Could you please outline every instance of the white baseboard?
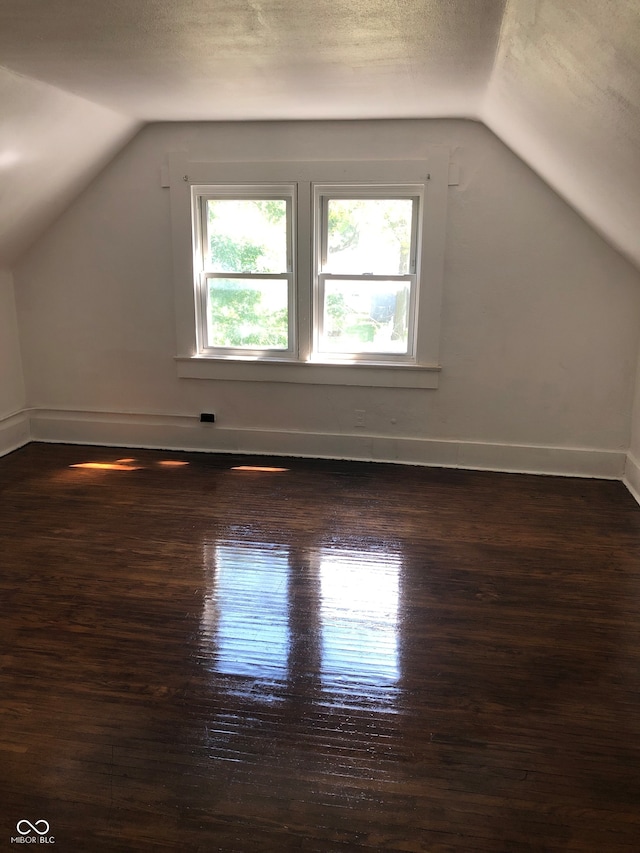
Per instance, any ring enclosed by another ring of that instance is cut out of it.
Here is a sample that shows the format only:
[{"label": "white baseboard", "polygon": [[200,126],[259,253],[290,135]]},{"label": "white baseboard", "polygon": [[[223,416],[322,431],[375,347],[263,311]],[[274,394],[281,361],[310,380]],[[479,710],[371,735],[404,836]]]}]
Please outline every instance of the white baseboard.
[{"label": "white baseboard", "polygon": [[23,410],[8,415],[0,416],[0,456],[5,455],[25,445],[31,440],[30,431],[30,423],[29,414]]},{"label": "white baseboard", "polygon": [[623,480],[624,483],[636,501],[640,504],[640,464],[631,453],[627,454]]},{"label": "white baseboard", "polygon": [[582,448],[566,448],[414,438],[392,438],[374,435],[311,433],[306,432],[227,428],[214,424],[201,424],[196,416],[155,415],[40,409],[31,411],[31,438],[36,441],[160,449],[362,460],[481,470],[614,479],[622,479],[626,457],[625,452]]}]

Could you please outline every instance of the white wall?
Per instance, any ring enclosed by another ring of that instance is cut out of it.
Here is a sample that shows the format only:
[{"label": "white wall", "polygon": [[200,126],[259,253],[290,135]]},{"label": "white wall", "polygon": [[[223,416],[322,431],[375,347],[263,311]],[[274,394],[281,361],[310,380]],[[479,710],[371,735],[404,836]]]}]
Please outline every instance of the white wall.
[{"label": "white wall", "polygon": [[0,455],[10,451],[23,444],[28,440],[28,421],[23,411],[25,404],[25,391],[20,350],[12,273],[6,270],[0,270]]},{"label": "white wall", "polygon": [[638,366],[636,376],[635,391],[632,411],[631,426],[630,444],[625,467],[624,481],[638,502],[640,503],[640,353],[639,355]]},{"label": "white wall", "polygon": [[[417,121],[150,125],[141,132],[20,262],[14,271],[29,404],[41,410],[33,421],[34,436],[48,439],[353,456],[493,468],[621,476],[628,443],[640,325],[640,275],[482,125],[467,121]],[[176,374],[169,193],[160,187],[160,169],[170,151],[183,150],[195,160],[244,160],[421,158],[428,143],[449,145],[460,172],[460,185],[450,188],[441,349],[442,373],[438,390],[376,389],[177,379]],[[215,427],[198,425],[196,414],[215,410],[219,420]],[[366,428],[354,428],[354,409],[366,410]]]}]

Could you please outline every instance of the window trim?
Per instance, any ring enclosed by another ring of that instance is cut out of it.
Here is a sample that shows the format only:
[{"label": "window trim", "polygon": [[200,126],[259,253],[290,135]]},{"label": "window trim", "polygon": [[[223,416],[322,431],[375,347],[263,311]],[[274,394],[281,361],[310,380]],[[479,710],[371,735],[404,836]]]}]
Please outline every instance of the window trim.
[{"label": "window trim", "polygon": [[[177,373],[180,378],[223,380],[323,384],[376,387],[437,388],[440,369],[439,358],[440,326],[448,186],[449,149],[445,146],[429,145],[422,160],[215,162],[190,161],[186,152],[174,152],[169,155],[169,184],[170,191],[177,351],[175,358]],[[301,238],[295,247],[298,276],[297,307],[298,359],[240,357],[222,358],[200,355],[197,347],[193,260],[191,186],[281,184],[297,184],[297,214],[294,226],[298,234],[310,234],[313,227],[313,185],[357,184],[392,185],[423,183],[425,188],[422,224],[422,263],[419,282],[418,326],[419,330],[414,363],[388,363],[312,360],[312,281],[313,260],[310,242]]]}]

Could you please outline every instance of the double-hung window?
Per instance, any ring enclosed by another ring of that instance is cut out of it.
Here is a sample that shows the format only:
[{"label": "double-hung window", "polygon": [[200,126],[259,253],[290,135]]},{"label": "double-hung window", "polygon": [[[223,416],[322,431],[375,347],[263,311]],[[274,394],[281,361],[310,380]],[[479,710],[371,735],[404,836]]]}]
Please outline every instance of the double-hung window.
[{"label": "double-hung window", "polygon": [[182,377],[322,384],[436,388],[439,368],[438,355],[449,151],[435,146],[426,161],[358,161],[234,163],[191,163],[182,155],[172,155],[170,176],[176,309],[178,375]]},{"label": "double-hung window", "polygon": [[418,299],[419,225],[421,214],[422,188],[418,186],[375,186],[315,185],[315,207],[316,222],[315,243],[314,358],[324,359],[340,358],[363,362],[401,363],[414,361],[416,349],[416,307]]},{"label": "double-hung window", "polygon": [[213,356],[267,358],[271,356],[291,356],[295,350],[295,312],[293,226],[295,187],[288,185],[275,186],[240,186],[194,187],[193,199],[195,293],[199,353]]}]

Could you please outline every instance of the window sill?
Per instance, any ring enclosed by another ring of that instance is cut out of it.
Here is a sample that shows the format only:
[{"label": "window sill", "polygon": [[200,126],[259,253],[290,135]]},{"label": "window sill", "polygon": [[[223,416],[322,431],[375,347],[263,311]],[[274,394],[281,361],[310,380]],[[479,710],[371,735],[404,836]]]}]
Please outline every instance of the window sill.
[{"label": "window sill", "polygon": [[176,357],[177,372],[178,378],[217,380],[317,384],[346,386],[437,389],[441,366],[433,365],[338,363],[307,363],[288,361],[260,361],[236,359],[219,359],[207,357]]}]

